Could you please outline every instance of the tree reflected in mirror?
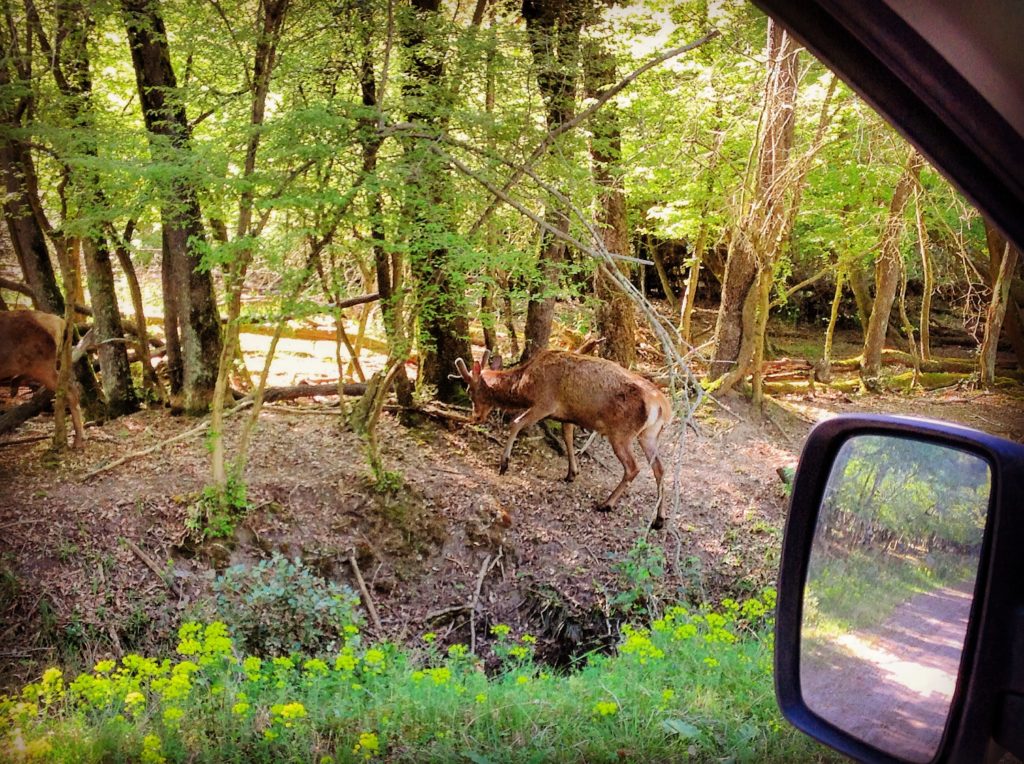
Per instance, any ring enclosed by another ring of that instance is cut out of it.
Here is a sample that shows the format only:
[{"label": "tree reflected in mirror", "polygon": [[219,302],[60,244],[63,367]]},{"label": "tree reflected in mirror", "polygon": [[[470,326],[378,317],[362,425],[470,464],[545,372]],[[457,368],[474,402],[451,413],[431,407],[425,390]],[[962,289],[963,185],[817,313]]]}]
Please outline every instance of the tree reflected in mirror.
[{"label": "tree reflected in mirror", "polygon": [[936,754],[949,714],[968,623],[992,482],[988,462],[974,454],[924,441],[890,436],[865,435],[848,439],[836,457],[824,494],[815,531],[804,598],[800,663],[801,693],[810,710],[838,727],[885,752],[917,762],[928,762]]}]

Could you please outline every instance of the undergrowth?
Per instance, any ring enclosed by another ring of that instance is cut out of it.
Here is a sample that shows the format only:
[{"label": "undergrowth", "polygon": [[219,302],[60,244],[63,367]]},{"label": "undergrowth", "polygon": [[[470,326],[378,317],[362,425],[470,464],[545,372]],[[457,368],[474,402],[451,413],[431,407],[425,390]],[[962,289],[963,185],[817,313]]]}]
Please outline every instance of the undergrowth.
[{"label": "undergrowth", "polygon": [[551,673],[534,660],[535,637],[495,625],[493,650],[502,668],[491,676],[464,644],[441,651],[433,634],[424,635],[421,649],[408,650],[389,643],[368,644],[355,623],[346,626],[344,644],[327,660],[296,653],[270,658],[243,655],[223,622],[183,624],[175,659],[131,655],[98,663],[93,671],[70,678],[54,667],[16,696],[0,697],[0,757],[8,761],[268,762],[465,761],[471,762],[732,761],[806,761],[831,757],[783,722],[775,706],[771,675],[773,590],[741,604],[727,599],[719,611],[670,607],[647,628],[624,626],[616,656],[594,655],[580,670],[564,675]]}]

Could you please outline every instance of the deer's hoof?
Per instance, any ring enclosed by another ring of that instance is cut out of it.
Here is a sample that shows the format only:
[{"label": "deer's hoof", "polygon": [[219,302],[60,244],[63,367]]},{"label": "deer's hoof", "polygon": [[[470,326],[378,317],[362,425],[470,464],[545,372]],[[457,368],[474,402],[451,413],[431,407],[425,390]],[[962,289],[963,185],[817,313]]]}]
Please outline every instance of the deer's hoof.
[{"label": "deer's hoof", "polygon": [[503,475],[507,472],[508,466],[508,459],[502,459],[499,466],[499,475]]},{"label": "deer's hoof", "polygon": [[656,531],[662,529],[664,525],[664,521],[662,517],[656,516],[651,523],[650,529]]},{"label": "deer's hoof", "polygon": [[564,479],[564,482],[569,483],[575,482],[574,481],[576,477],[576,473],[569,472],[567,475]]},{"label": "deer's hoof", "polygon": [[600,512],[610,512],[612,508],[608,503],[603,503],[595,506],[595,511]]}]

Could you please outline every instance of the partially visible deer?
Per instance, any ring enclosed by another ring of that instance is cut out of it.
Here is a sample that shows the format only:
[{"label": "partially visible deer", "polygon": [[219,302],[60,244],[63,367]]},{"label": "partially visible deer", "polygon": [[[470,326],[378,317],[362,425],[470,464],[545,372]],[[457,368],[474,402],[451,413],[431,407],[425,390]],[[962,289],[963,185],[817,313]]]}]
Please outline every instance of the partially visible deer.
[{"label": "partially visible deer", "polygon": [[571,483],[579,472],[573,442],[575,425],[594,431],[606,436],[624,469],[623,478],[598,510],[607,511],[615,506],[639,471],[632,449],[633,440],[638,439],[655,477],[657,485],[657,504],[651,528],[657,530],[663,526],[664,469],[658,455],[658,438],[672,417],[670,400],[654,383],[608,360],[566,351],[545,350],[538,353],[522,365],[506,370],[488,367],[489,351],[469,369],[463,359],[457,359],[456,368],[468,386],[473,405],[473,421],[481,424],[494,408],[526,409],[513,420],[500,464],[499,473],[506,473],[514,441],[521,430],[547,417],[563,423],[563,434],[569,465],[566,481]]},{"label": "partially visible deer", "polygon": [[[58,349],[63,340],[65,323],[62,318],[45,312],[30,310],[0,311],[0,378],[21,377],[33,379],[56,393],[58,383],[57,370]],[[67,398],[75,431],[74,444],[77,449],[84,444],[84,428],[78,396],[73,379],[68,387]]]}]

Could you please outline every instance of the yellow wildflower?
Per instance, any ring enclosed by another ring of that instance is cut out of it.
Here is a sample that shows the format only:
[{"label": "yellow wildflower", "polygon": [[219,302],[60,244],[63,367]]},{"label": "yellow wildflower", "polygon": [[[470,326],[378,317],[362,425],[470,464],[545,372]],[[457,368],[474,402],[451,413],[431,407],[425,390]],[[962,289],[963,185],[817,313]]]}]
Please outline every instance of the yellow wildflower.
[{"label": "yellow wildflower", "polygon": [[369,760],[378,754],[380,749],[378,736],[372,732],[364,732],[360,734],[358,741],[353,748],[353,754],[361,754],[365,760]]}]

